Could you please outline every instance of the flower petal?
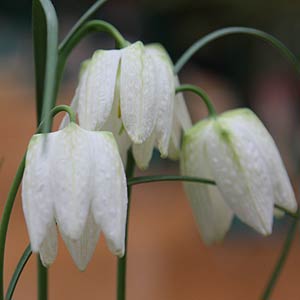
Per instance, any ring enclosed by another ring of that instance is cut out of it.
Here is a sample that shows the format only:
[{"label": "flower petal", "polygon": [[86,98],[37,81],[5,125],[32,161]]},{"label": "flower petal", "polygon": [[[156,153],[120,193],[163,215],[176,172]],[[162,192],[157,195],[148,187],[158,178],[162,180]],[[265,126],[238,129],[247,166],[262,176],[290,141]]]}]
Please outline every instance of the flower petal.
[{"label": "flower petal", "polygon": [[296,212],[297,208],[297,204],[293,190],[286,170],[276,145],[272,137],[263,124],[251,110],[247,109],[238,109],[231,112],[232,113],[223,114],[224,121],[230,118],[232,126],[237,122],[241,128],[243,125],[243,131],[252,137],[253,141],[256,141],[256,145],[261,149],[261,152],[268,166],[269,172],[269,176],[272,181],[275,199],[275,203],[291,212]]},{"label": "flower petal", "polygon": [[[40,134],[33,136],[29,144],[26,157],[26,166],[23,179],[22,188],[22,201],[25,218],[30,238],[31,246],[33,252],[38,252],[50,226],[51,226],[54,217],[53,206],[53,196],[49,188],[50,159],[53,142],[53,136]],[[46,137],[48,137],[46,144],[45,142]]]},{"label": "flower petal", "polygon": [[132,143],[126,131],[123,126],[122,122],[119,115],[119,100],[117,95],[115,95],[115,99],[113,105],[111,113],[108,119],[101,130],[106,131],[112,132],[117,143],[118,147],[124,166],[126,165],[127,157],[127,153]]},{"label": "flower petal", "polygon": [[[83,94],[82,94],[85,89],[83,89],[83,85],[86,85],[87,71],[88,66],[90,62],[90,60],[85,60],[81,65],[80,73],[79,78],[79,83],[77,88],[76,89],[75,94],[71,102],[70,106],[76,114],[78,110],[78,108],[79,98],[83,98]],[[67,113],[65,113],[65,115],[61,123],[59,128],[60,130],[64,128],[70,123],[69,114]]]},{"label": "flower petal", "polygon": [[251,136],[249,136],[237,122],[233,127],[229,125],[230,121],[225,123],[221,115],[216,121],[212,121],[206,132],[207,150],[209,154],[208,159],[213,174],[217,184],[226,202],[237,216],[244,222],[252,227],[262,234],[266,235],[272,233],[274,197],[268,168],[260,148],[256,145]]},{"label": "flower petal", "polygon": [[97,50],[94,54],[87,68],[86,74],[83,74],[82,79],[85,83],[82,93],[79,94],[79,99],[78,114],[80,125],[84,128],[90,130],[95,130],[102,127],[110,114],[114,98],[115,86],[121,53],[120,50],[111,50],[107,51],[101,50]]},{"label": "flower petal", "polygon": [[73,240],[67,237],[66,235],[62,234],[63,239],[66,244],[69,251],[76,265],[80,271],[84,271],[86,268],[93,254],[97,244],[99,237],[100,232],[100,228],[95,222],[92,214],[90,212],[81,236],[78,240]]},{"label": "flower petal", "polygon": [[173,160],[178,160],[180,156],[181,145],[182,127],[181,123],[180,122],[177,117],[175,110],[176,110],[176,106],[175,105],[173,115],[172,128],[171,137],[169,142],[168,153],[168,157]]},{"label": "flower petal", "polygon": [[119,155],[116,143],[111,133],[105,132],[93,133],[93,141],[94,153],[101,153],[101,155],[95,156],[93,161],[95,169],[94,180],[94,196],[92,202],[92,212],[96,222],[100,227],[104,234],[107,242],[110,249],[115,255],[124,256],[125,229],[126,224],[127,202],[127,190],[126,179],[121,159]]},{"label": "flower petal", "polygon": [[89,132],[79,127],[74,123],[70,123],[67,127],[62,130],[55,133],[55,143],[53,143],[53,154],[50,161],[52,174],[50,175],[52,196],[54,200],[56,219],[60,230],[68,237],[75,240],[79,240],[85,225],[90,205],[92,195],[93,165],[88,136]]},{"label": "flower petal", "polygon": [[[184,183],[185,190],[186,190],[191,207],[201,235],[205,244],[209,245],[222,240],[229,229],[233,218],[233,214],[230,208],[228,207],[216,186],[198,183]],[[208,178],[212,178],[212,173],[209,166],[205,144],[203,137],[206,131],[201,129],[186,135],[184,139],[180,163],[181,167],[181,173],[184,175]]]},{"label": "flower petal", "polygon": [[49,267],[54,261],[57,255],[57,231],[55,221],[54,223],[54,220],[49,228],[45,238],[42,244],[41,245],[39,252],[40,252],[40,257],[42,262],[45,267]]},{"label": "flower petal", "polygon": [[173,71],[173,67],[169,57],[167,53],[164,48],[158,45],[150,45],[146,47],[146,51],[152,58],[154,65],[156,77],[156,85],[155,90],[156,104],[158,107],[158,112],[156,124],[156,132],[157,144],[162,156],[165,157],[168,155],[168,148],[171,134],[173,114],[175,93],[175,88]]},{"label": "flower petal", "polygon": [[132,151],[135,161],[140,169],[144,170],[148,168],[152,155],[155,143],[155,140],[156,136],[154,131],[153,131],[149,138],[143,143],[141,144],[133,144],[132,149]]},{"label": "flower petal", "polygon": [[155,76],[156,76],[152,59],[150,55],[146,53],[143,45],[140,41],[122,50],[120,82],[120,98],[122,119],[126,130],[128,134],[134,143],[142,143],[149,137],[153,130],[155,125],[157,115],[155,93]]}]

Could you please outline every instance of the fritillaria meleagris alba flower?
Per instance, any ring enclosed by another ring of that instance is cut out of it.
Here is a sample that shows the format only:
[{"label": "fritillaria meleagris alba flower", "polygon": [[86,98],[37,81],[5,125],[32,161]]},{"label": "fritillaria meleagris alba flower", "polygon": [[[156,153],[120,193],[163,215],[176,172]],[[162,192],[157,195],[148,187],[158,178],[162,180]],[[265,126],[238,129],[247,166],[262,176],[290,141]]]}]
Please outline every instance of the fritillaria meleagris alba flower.
[{"label": "fritillaria meleagris alba flower", "polygon": [[37,134],[33,136],[28,147],[25,170],[22,188],[22,199],[24,213],[33,252],[39,252],[44,265],[48,267],[54,260],[57,253],[57,237],[56,222],[76,265],[81,270],[85,269],[92,255],[99,237],[100,231],[104,233],[107,242],[110,249],[115,255],[122,256],[124,252],[125,229],[127,206],[127,193],[126,180],[121,159],[119,155],[117,146],[112,134],[107,132],[94,132],[83,129],[72,122],[62,130],[47,134]]},{"label": "fritillaria meleagris alba flower", "polygon": [[222,114],[216,117],[203,120],[187,131],[184,138],[181,159],[181,168],[182,174],[186,175],[210,178],[216,181],[217,186],[210,186],[197,183],[185,183],[185,187],[200,231],[204,241],[209,244],[222,239],[229,228],[234,214],[247,224],[262,234],[266,235],[271,233],[272,228],[274,205],[276,204],[292,212],[297,211],[297,205],[292,187],[278,150],[272,138],[262,123],[254,113],[248,109],[236,109]]},{"label": "fritillaria meleagris alba flower", "polygon": [[[126,158],[127,151],[133,144],[133,154],[139,168],[147,168],[152,155],[153,148],[157,147],[163,157],[168,156],[169,149],[172,157],[178,156],[178,150],[180,138],[180,130],[178,118],[179,113],[185,117],[185,123],[190,122],[182,95],[175,96],[175,87],[178,83],[178,79],[173,75],[173,65],[167,53],[162,46],[156,44],[145,46],[140,41],[120,50],[97,50],[91,59],[85,63],[82,69],[78,87],[71,105],[74,110],[78,112],[79,124],[84,128],[90,130],[104,130],[111,131],[116,139],[123,162]],[[67,116],[62,126],[66,124]]]}]

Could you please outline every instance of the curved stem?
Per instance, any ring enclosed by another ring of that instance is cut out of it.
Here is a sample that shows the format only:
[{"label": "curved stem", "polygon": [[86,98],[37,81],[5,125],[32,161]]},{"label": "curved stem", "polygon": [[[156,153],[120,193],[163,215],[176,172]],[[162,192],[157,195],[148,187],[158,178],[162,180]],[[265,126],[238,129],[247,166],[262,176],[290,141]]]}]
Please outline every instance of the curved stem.
[{"label": "curved stem", "polygon": [[213,41],[228,35],[239,34],[244,34],[256,37],[265,41],[271,44],[274,48],[278,49],[281,54],[290,61],[300,75],[300,65],[298,60],[296,56],[279,40],[273,36],[263,31],[252,28],[244,27],[230,27],[217,30],[201,38],[190,47],[184,53],[180,58],[175,65],[174,70],[177,74],[182,68],[197,51]]},{"label": "curved stem", "polygon": [[61,43],[61,47],[68,43],[69,39],[74,35],[76,31],[78,31],[80,27],[82,27],[84,23],[86,23],[89,18],[93,16],[92,15],[108,0],[98,0],[88,9],[76,23],[69,32],[66,36]]},{"label": "curved stem", "polygon": [[63,111],[68,113],[70,120],[70,122],[72,122],[76,123],[76,114],[72,108],[70,106],[66,105],[59,105],[55,107],[54,107],[51,112],[51,116],[52,118],[57,114]]},{"label": "curved stem", "polygon": [[2,215],[0,225],[0,300],[4,300],[4,286],[3,282],[4,276],[4,259],[5,245],[8,226],[11,213],[16,195],[22,178],[25,166],[25,155],[24,155],[21,162],[19,166],[11,187],[8,196]]},{"label": "curved stem", "polygon": [[107,22],[100,20],[93,20],[86,23],[80,27],[75,31],[66,39],[60,44],[59,49],[59,54],[57,68],[57,79],[56,94],[59,88],[58,88],[62,78],[65,66],[67,59],[71,52],[84,37],[91,33],[101,32],[105,32],[109,34],[114,38],[117,48],[122,48],[127,47],[128,43],[121,34],[114,26]]},{"label": "curved stem", "polygon": [[269,281],[265,289],[261,298],[261,300],[269,300],[273,290],[280,275],[283,267],[286,261],[290,249],[295,236],[297,227],[299,220],[299,213],[297,213],[297,218],[293,219],[292,223],[289,230],[279,258],[273,271]]},{"label": "curved stem", "polygon": [[[1,219],[0,226],[0,300],[4,300],[4,288],[3,284],[4,272],[4,258],[5,250],[6,238],[10,217],[15,200],[23,175],[25,167],[26,153],[25,153],[19,166],[8,195],[4,208]],[[73,118],[74,113],[71,108],[65,105],[60,105],[51,110],[50,117],[52,118],[58,113],[62,111],[66,111],[70,114],[70,118]],[[44,120],[40,124],[36,132],[40,132],[43,127]],[[45,278],[45,276],[42,277]]]},{"label": "curved stem", "polygon": [[117,48],[121,48],[126,47],[128,43],[121,34],[114,26],[107,22],[100,20],[93,20],[86,23],[70,36],[67,40],[62,42],[59,46],[59,55],[62,57],[67,57],[76,45],[80,42],[82,38],[86,36],[90,33],[101,32],[105,32],[111,35],[114,39],[116,43]]},{"label": "curved stem", "polygon": [[[126,298],[126,279],[127,259],[127,255],[128,233],[129,221],[131,202],[131,187],[132,186],[128,185],[128,196],[127,217],[126,221],[125,238],[125,253],[123,257],[122,258],[118,258],[117,267],[117,300],[125,300]],[[135,167],[135,163],[131,150],[128,151],[126,170],[126,177],[128,178],[133,176]]]},{"label": "curved stem", "polygon": [[28,261],[31,256],[32,253],[30,245],[28,245],[24,251],[24,252],[20,259],[14,272],[11,280],[9,284],[7,292],[5,298],[5,300],[11,300],[18,281],[23,270]]},{"label": "curved stem", "polygon": [[216,115],[216,111],[213,105],[205,91],[198,87],[193,85],[185,84],[187,85],[182,85],[176,88],[176,93],[187,91],[193,92],[202,98],[208,110],[209,116],[215,118],[217,114]]}]

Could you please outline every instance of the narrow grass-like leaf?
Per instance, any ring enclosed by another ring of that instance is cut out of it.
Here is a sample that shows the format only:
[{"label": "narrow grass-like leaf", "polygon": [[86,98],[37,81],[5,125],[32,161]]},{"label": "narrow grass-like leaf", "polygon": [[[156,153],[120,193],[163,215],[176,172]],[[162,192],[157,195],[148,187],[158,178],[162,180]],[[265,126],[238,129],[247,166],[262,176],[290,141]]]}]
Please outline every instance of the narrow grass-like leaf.
[{"label": "narrow grass-like leaf", "polygon": [[36,81],[37,105],[38,121],[45,118],[45,122],[41,132],[48,132],[51,127],[51,120],[48,116],[50,111],[55,105],[55,85],[56,71],[58,52],[58,25],[56,13],[51,1],[47,0],[33,0],[32,10],[33,16],[33,25],[34,47],[35,59]]}]

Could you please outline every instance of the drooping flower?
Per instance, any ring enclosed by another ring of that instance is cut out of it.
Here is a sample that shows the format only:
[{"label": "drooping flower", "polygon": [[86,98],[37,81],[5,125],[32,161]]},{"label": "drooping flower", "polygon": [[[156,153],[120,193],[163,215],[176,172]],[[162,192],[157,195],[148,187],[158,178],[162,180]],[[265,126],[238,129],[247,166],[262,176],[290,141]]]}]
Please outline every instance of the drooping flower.
[{"label": "drooping flower", "polygon": [[24,213],[33,252],[39,252],[44,265],[49,266],[55,259],[57,252],[57,239],[56,222],[76,265],[81,270],[85,269],[94,251],[100,232],[103,232],[111,252],[116,255],[123,256],[124,250],[125,229],[127,206],[127,193],[126,180],[122,162],[118,152],[116,143],[111,133],[105,132],[93,132],[82,129],[74,123],[71,123],[62,130],[47,134],[37,134],[33,136],[28,147],[25,170],[22,188],[22,200]]},{"label": "drooping flower", "polygon": [[275,204],[292,212],[297,211],[297,205],[292,187],[278,150],[270,134],[255,114],[248,109],[237,109],[222,114],[215,118],[211,118],[201,121],[189,130],[184,137],[181,159],[181,172],[186,175],[210,178],[216,181],[217,186],[210,186],[193,183],[185,183],[185,187],[197,222],[204,241],[209,244],[222,239],[230,226],[233,214],[237,215],[241,220],[264,235],[270,234],[272,230],[273,214]]},{"label": "drooping flower", "polygon": [[[153,149],[156,145],[163,157],[167,157],[171,137],[176,138],[172,133],[172,125],[176,127],[178,123],[173,124],[174,106],[179,100],[175,101],[175,89],[176,79],[173,74],[173,65],[167,53],[162,46],[156,44],[145,46],[140,41],[120,50],[97,50],[90,61],[85,65],[80,77],[80,81],[74,98],[71,105],[78,114],[80,126],[89,130],[107,130],[113,132],[118,144],[124,162],[127,151],[133,144],[133,153],[139,168],[146,168],[151,158]],[[185,104],[179,104],[180,108]]]}]

